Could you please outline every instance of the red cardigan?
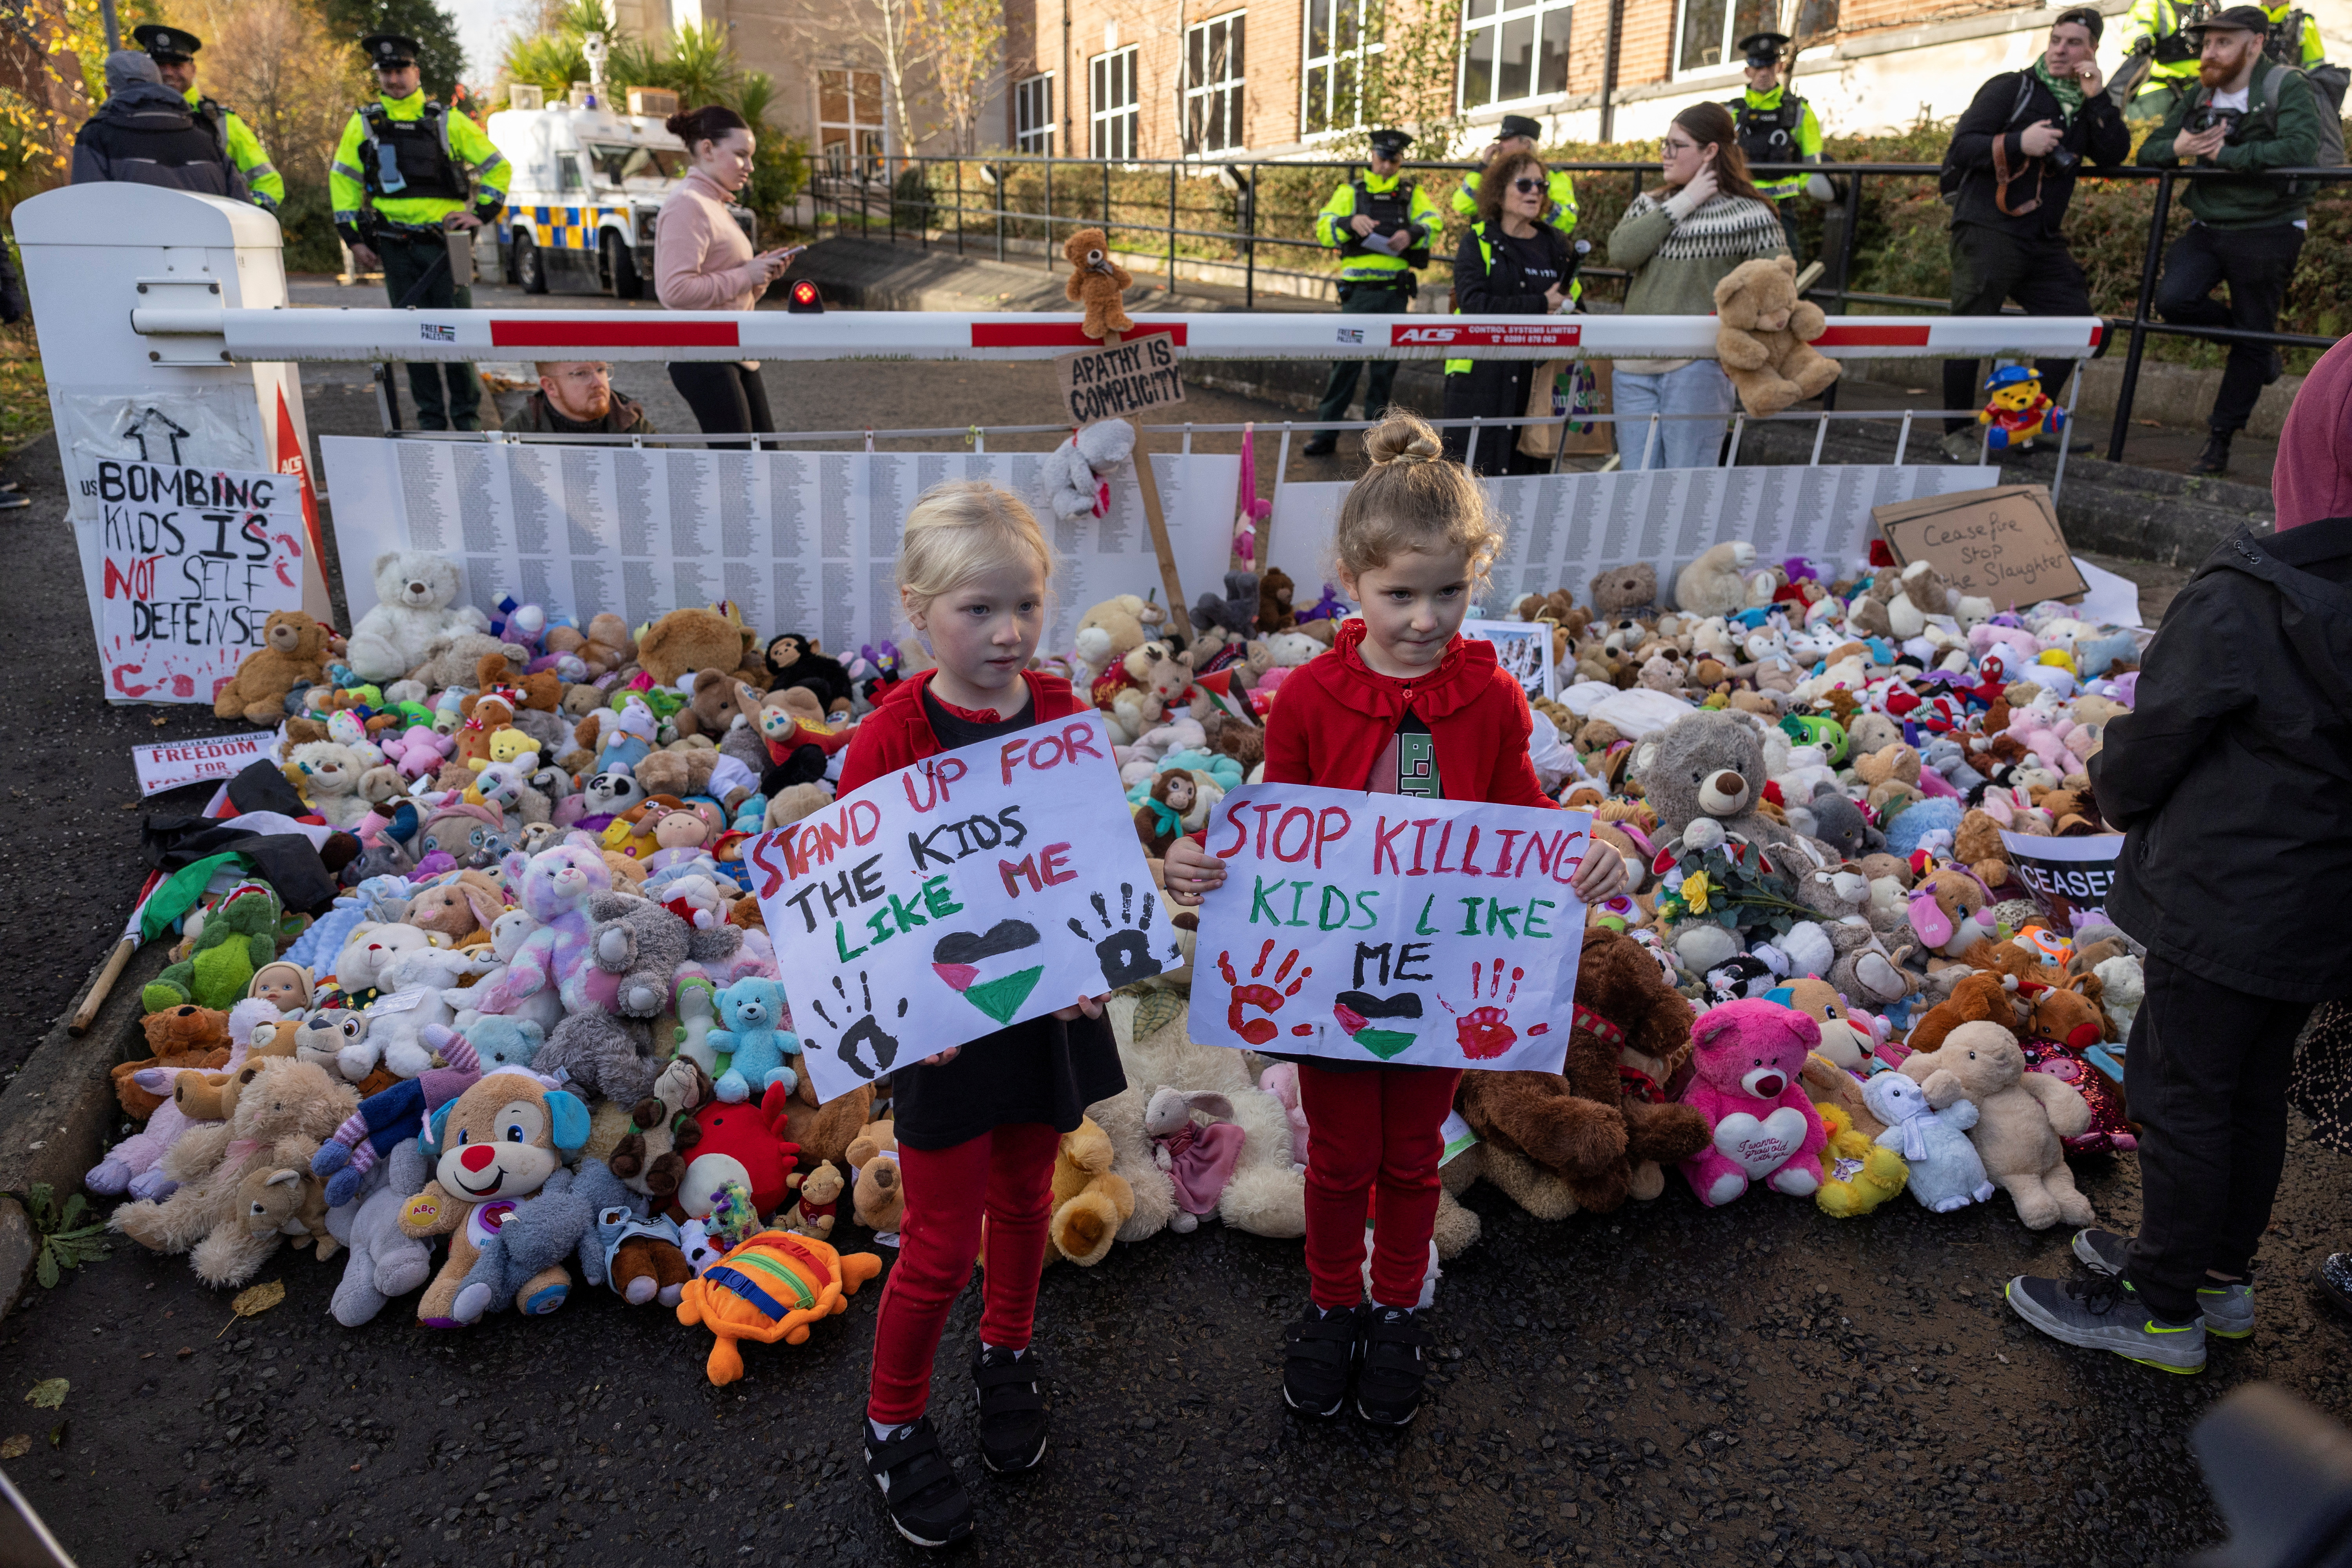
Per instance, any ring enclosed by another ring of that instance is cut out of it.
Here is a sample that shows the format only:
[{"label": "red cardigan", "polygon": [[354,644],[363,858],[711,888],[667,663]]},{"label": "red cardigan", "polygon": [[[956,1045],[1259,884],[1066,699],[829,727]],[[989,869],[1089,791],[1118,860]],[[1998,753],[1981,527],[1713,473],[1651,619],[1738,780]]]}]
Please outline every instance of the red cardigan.
[{"label": "red cardigan", "polygon": [[[929,721],[920,696],[936,671],[927,670],[890,687],[881,701],[859,722],[845,759],[836,791],[843,796],[873,781],[944,750]],[[1068,716],[1082,710],[1067,679],[1047,672],[1030,670],[1022,672],[1031,692],[1031,723]]]},{"label": "red cardigan", "polygon": [[1293,670],[1281,684],[1266,726],[1265,781],[1360,791],[1409,706],[1431,731],[1444,798],[1544,808],[1555,805],[1540,786],[1529,755],[1531,712],[1519,683],[1499,667],[1491,643],[1455,636],[1433,673],[1410,681],[1381,675],[1365,665],[1358,650],[1367,630],[1361,619],[1343,621],[1331,651]]}]

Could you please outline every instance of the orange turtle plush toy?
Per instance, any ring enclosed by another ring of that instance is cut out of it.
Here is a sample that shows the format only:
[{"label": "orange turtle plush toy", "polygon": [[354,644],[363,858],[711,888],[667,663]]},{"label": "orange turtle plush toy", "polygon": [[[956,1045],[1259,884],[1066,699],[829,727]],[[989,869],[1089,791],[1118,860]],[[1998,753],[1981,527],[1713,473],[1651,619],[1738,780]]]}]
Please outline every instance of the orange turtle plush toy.
[{"label": "orange turtle plush toy", "polygon": [[870,1251],[843,1255],[824,1241],[770,1228],[744,1239],[687,1285],[676,1310],[682,1324],[709,1326],[716,1340],[706,1366],[711,1384],[720,1387],[742,1378],[745,1370],[738,1346],[741,1340],[797,1344],[806,1342],[813,1323],[846,1310],[846,1298],[881,1271],[881,1258]]},{"label": "orange turtle plush toy", "polygon": [[1108,331],[1127,332],[1135,325],[1120,305],[1124,289],[1133,282],[1132,275],[1111,261],[1108,237],[1100,228],[1077,230],[1065,244],[1066,256],[1075,269],[1066,284],[1066,298],[1083,306],[1086,313],[1082,331],[1087,338],[1101,341]]}]

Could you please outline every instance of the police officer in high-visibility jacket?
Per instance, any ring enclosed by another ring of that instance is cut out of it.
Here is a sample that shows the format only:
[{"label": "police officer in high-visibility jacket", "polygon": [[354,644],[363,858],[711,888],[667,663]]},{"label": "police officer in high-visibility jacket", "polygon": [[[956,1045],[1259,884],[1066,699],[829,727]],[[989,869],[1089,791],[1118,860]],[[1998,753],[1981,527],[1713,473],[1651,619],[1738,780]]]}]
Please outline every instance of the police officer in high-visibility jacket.
[{"label": "police officer in high-visibility jacket", "polygon": [[[1339,294],[1342,313],[1395,314],[1407,312],[1419,283],[1413,269],[1428,265],[1428,245],[1442,225],[1442,215],[1425,190],[1402,174],[1402,155],[1413,138],[1401,131],[1381,130],[1371,133],[1370,170],[1336,189],[1315,223],[1318,242],[1344,255]],[[1324,421],[1344,420],[1365,362],[1338,361],[1332,363],[1318,415]],[[1393,358],[1370,361],[1364,400],[1364,418],[1376,421],[1386,412],[1398,366]],[[1304,447],[1306,455],[1325,455],[1337,449],[1338,432],[1324,428]]]},{"label": "police officer in high-visibility jacket", "polygon": [[[1732,112],[1740,150],[1748,163],[1819,163],[1822,148],[1822,130],[1811,104],[1781,83],[1782,54],[1790,41],[1787,35],[1760,31],[1739,39],[1738,47],[1743,55],[1747,89],[1741,97],[1725,104]],[[1822,175],[1780,175],[1754,178],[1759,194],[1772,203],[1780,218],[1791,256],[1801,261],[1793,201],[1815,180],[1814,195],[1826,196],[1828,182]]]},{"label": "police officer in high-visibility jacket", "polygon": [[[1480,161],[1490,167],[1496,158],[1524,153],[1535,153],[1541,132],[1540,124],[1531,117],[1515,114],[1503,117],[1495,141],[1487,146]],[[1553,170],[1548,176],[1549,203],[1541,221],[1564,235],[1571,235],[1580,214],[1572,177],[1566,170]],[[1484,170],[1465,172],[1450,201],[1453,211],[1464,220],[1475,220],[1478,216],[1478,193]]]},{"label": "police officer in high-visibility jacket", "polygon": [[[330,189],[336,229],[362,271],[383,268],[387,294],[395,308],[471,309],[470,289],[457,286],[450,268],[446,234],[471,230],[494,218],[504,205],[509,175],[507,162],[475,121],[424,97],[414,39],[394,35],[372,35],[360,41],[377,76],[380,98],[354,111],[343,132],[331,168]],[[421,428],[478,430],[479,385],[471,363],[411,363],[408,375]]]},{"label": "police officer in high-visibility jacket", "polygon": [[197,89],[195,54],[203,47],[201,39],[182,28],[146,23],[132,29],[133,40],[155,63],[163,86],[182,94],[197,121],[205,126],[225,151],[230,163],[243,174],[250,200],[266,210],[276,212],[284,199],[284,180],[270,163],[268,153],[250,128],[234,112]]},{"label": "police officer in high-visibility jacket", "polygon": [[[2131,68],[2131,57],[2146,53],[2150,57],[2147,70],[2125,112],[2127,121],[2163,121],[2179,96],[2193,91],[2199,84],[2200,32],[2191,32],[2213,7],[2200,7],[2191,0],[2137,0],[2126,19],[2124,39],[2127,61],[2117,76]],[[2262,7],[2272,27],[2263,52],[2276,62],[2306,69],[2325,61],[2325,47],[2315,18],[2289,3]]]}]

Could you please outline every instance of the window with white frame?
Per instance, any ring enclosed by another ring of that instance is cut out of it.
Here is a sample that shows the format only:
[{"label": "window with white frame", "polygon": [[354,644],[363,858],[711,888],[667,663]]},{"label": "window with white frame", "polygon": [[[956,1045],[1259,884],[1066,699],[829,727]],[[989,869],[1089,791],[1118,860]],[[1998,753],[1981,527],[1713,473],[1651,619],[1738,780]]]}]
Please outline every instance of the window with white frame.
[{"label": "window with white frame", "polygon": [[[1565,0],[1465,0],[1462,107],[1465,110],[1554,96],[1566,92],[1572,5]],[[1705,4],[1707,0],[1687,0],[1692,5]]]},{"label": "window with white frame", "polygon": [[1682,11],[1675,63],[1677,73],[1718,68],[1735,60],[1737,40],[1755,33],[1777,29],[1780,7],[1776,0],[1681,0]]},{"label": "window with white frame", "polygon": [[1184,146],[1187,153],[1223,151],[1244,145],[1244,13],[1235,12],[1188,27],[1186,38],[1184,100]]},{"label": "window with white frame", "polygon": [[1137,155],[1139,116],[1137,47],[1129,46],[1091,58],[1089,87],[1090,157],[1115,161],[1132,161]]},{"label": "window with white frame", "polygon": [[1306,0],[1301,126],[1305,134],[1352,129],[1361,124],[1363,79],[1372,58],[1384,51],[1382,37],[1382,0]]},{"label": "window with white frame", "polygon": [[1013,90],[1015,151],[1022,153],[1051,155],[1055,152],[1054,76],[1049,72],[1032,76],[1014,84]]},{"label": "window with white frame", "polygon": [[819,153],[832,174],[871,175],[877,173],[886,149],[881,76],[878,72],[849,69],[820,69],[817,74]]}]

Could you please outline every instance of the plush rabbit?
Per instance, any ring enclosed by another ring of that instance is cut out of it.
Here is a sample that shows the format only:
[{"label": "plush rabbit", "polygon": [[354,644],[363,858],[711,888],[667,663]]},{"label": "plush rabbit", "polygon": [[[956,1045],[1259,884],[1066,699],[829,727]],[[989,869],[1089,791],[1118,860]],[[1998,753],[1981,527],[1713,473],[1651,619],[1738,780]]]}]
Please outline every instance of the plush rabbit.
[{"label": "plush rabbit", "polygon": [[[1244,1130],[1231,1119],[1235,1115],[1234,1104],[1225,1095],[1211,1090],[1181,1091],[1164,1084],[1155,1090],[1146,1109],[1144,1129],[1156,1146],[1154,1162],[1174,1183],[1177,1207],[1169,1226],[1181,1234],[1196,1229],[1200,1216],[1216,1212],[1218,1198],[1231,1178],[1244,1141]],[[1213,1119],[1204,1125],[1192,1120],[1196,1110]]]}]

